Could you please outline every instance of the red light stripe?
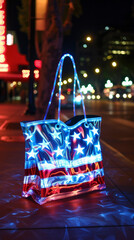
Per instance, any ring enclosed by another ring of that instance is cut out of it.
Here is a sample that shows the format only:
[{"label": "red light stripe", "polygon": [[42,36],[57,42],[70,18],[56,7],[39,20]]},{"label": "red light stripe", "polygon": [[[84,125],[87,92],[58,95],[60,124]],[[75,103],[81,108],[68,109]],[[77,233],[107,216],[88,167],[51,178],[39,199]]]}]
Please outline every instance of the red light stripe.
[{"label": "red light stripe", "polygon": [[25,193],[32,189],[34,192],[34,193],[43,198],[43,197],[47,197],[53,195],[55,195],[59,193],[66,193],[76,191],[80,191],[84,189],[89,189],[94,188],[96,190],[104,189],[105,187],[105,185],[104,176],[99,176],[95,178],[93,178],[95,179],[84,183],[69,185],[64,186],[64,185],[57,186],[48,188],[44,188],[40,190],[36,184],[34,183],[27,184],[23,184],[23,192]]},{"label": "red light stripe", "polygon": [[102,169],[103,167],[103,162],[101,161],[99,162],[98,162],[90,164],[83,165],[75,168],[71,168],[65,169],[67,168],[62,168],[47,170],[41,170],[39,171],[37,166],[27,169],[25,169],[25,176],[34,175],[38,175],[42,179],[54,176],[68,175],[68,173],[71,175],[77,175],[79,173],[84,173],[99,169]]}]

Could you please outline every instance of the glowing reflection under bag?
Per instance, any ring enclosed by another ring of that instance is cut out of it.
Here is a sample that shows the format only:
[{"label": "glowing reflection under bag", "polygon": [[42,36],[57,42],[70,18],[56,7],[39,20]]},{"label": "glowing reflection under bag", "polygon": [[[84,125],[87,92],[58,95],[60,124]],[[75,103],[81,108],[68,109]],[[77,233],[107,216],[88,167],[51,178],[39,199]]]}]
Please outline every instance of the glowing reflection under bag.
[{"label": "glowing reflection under bag", "polygon": [[[66,53],[61,59],[58,65],[54,83],[54,85],[44,120],[28,122],[20,122],[25,140],[25,172],[22,196],[27,197],[32,196],[37,203],[42,204],[49,201],[63,198],[95,190],[100,190],[105,188],[104,175],[100,142],[99,138],[100,136],[101,117],[88,115],[86,117],[84,102],[82,101],[84,115],[76,116],[75,113],[75,93],[76,81],[80,91],[80,85],[73,57]],[[74,70],[74,80],[73,103],[74,117],[70,119],[65,123],[60,120],[61,98],[61,89],[62,69],[65,57],[70,57],[73,64]],[[53,97],[57,78],[59,74],[59,96],[58,119],[45,120]]]}]

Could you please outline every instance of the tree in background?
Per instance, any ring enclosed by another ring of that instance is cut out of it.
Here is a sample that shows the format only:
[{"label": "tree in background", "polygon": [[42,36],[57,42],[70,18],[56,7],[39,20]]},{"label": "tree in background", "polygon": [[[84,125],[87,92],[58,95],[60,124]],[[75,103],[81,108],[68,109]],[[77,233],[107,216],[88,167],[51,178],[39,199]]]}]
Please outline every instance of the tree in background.
[{"label": "tree in background", "polygon": [[[39,46],[39,42],[36,37],[36,48],[38,57],[42,62],[42,67],[40,73],[40,77],[38,91],[37,110],[41,117],[45,113],[50,97],[53,85],[56,69],[60,58],[62,53],[63,37],[64,33],[70,31],[72,26],[72,17],[73,13],[77,18],[81,13],[81,8],[79,0],[47,0],[47,9],[44,17],[45,25],[45,29],[42,34],[41,49]],[[22,4],[21,8],[19,8],[19,19],[21,26],[21,31],[28,31],[28,0],[21,0]],[[49,112],[48,118],[54,118],[55,114],[55,103],[54,98]]]}]

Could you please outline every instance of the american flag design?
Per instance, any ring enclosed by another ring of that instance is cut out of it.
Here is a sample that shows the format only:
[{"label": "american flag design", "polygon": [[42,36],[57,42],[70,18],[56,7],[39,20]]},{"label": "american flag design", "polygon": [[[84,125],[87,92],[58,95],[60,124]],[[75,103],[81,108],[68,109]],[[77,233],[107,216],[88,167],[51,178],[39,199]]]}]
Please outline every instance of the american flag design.
[{"label": "american flag design", "polygon": [[25,140],[25,170],[22,196],[26,198],[30,196],[39,204],[43,204],[49,201],[72,196],[95,190],[101,190],[105,188],[104,173],[100,141],[100,135],[101,117],[95,116],[88,116],[86,123],[83,116],[76,116],[69,120],[65,123],[57,120],[42,120],[30,122],[20,122]]}]

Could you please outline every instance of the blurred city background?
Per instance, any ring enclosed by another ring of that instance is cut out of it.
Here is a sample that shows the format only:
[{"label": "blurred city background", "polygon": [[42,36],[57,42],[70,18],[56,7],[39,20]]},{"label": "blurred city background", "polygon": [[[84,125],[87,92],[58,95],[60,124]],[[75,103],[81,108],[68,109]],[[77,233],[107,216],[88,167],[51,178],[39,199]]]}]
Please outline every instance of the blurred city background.
[{"label": "blurred city background", "polygon": [[[75,59],[79,78],[81,82],[81,89],[86,101],[104,99],[130,101],[134,101],[134,2],[129,0],[124,2],[120,1],[90,1],[85,0],[83,1],[63,1],[66,7],[70,2],[73,3],[73,10],[69,19],[69,28],[64,35],[60,55],[67,52],[72,54]],[[45,31],[42,25],[43,20],[38,16],[40,9],[38,10],[39,6],[43,8],[43,12],[39,14],[45,14],[45,4],[38,0],[34,1],[16,0],[1,1],[0,16],[0,25],[1,31],[0,46],[0,102],[13,101],[17,101],[23,103],[28,103],[29,99],[28,92],[32,89],[35,101],[38,95],[38,86],[41,79],[40,74],[41,70],[44,66],[42,63],[42,55],[39,59],[38,49],[41,44],[40,35]],[[73,75],[73,71],[71,71],[71,65],[67,65],[65,69],[62,84],[62,89],[65,94],[64,98],[71,93],[72,89]],[[35,72],[32,76],[31,89],[29,86],[30,69]],[[29,26],[33,32],[30,37],[28,32]],[[32,43],[32,54],[30,54],[30,46]],[[37,45],[37,34],[39,40]],[[32,21],[35,16],[35,22]],[[59,56],[57,56],[57,61],[59,60]],[[67,16],[64,13],[64,18]]]}]

